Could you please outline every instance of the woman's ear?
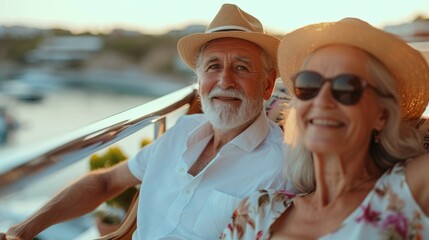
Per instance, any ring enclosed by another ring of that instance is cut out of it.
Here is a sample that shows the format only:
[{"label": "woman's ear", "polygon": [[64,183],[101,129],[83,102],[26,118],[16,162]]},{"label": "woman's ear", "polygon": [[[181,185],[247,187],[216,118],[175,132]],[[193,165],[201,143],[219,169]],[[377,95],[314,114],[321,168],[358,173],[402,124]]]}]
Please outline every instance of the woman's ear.
[{"label": "woman's ear", "polygon": [[375,123],[374,128],[375,129],[379,131],[381,131],[385,126],[387,122],[389,115],[387,109],[382,109],[382,111],[380,111],[380,113]]}]

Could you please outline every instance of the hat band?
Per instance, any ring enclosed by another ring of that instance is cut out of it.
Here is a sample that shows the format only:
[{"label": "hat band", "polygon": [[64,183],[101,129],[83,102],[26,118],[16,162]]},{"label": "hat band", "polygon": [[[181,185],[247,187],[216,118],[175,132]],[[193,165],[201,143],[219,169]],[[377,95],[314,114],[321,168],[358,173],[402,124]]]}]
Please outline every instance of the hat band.
[{"label": "hat band", "polygon": [[210,33],[222,31],[237,31],[254,32],[249,29],[240,26],[230,25],[226,25],[228,26],[224,26],[216,27],[208,30],[207,29],[205,33]]}]

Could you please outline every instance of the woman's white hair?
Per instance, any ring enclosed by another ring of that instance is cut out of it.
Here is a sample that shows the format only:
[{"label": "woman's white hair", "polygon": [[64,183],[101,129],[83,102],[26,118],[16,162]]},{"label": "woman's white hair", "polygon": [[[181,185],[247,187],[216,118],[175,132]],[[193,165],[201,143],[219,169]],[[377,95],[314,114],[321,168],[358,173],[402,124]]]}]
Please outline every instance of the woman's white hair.
[{"label": "woman's white hair", "polygon": [[[371,138],[369,153],[371,157],[382,170],[386,170],[391,168],[398,162],[417,156],[425,152],[421,139],[416,130],[409,122],[404,122],[401,118],[401,114],[399,104],[399,99],[394,78],[381,62],[369,54],[369,60],[367,63],[367,69],[370,75],[375,81],[374,85],[384,96],[378,96],[379,105],[387,111],[387,121],[384,129],[378,133],[379,140],[378,144]],[[296,122],[297,118],[295,109],[296,101],[295,97],[291,102],[290,108],[286,109],[287,115],[284,127],[284,140],[286,145],[285,156],[285,175],[290,184],[299,192],[311,192],[315,190],[316,186],[314,172],[314,167],[311,153],[305,147],[298,131]]]}]

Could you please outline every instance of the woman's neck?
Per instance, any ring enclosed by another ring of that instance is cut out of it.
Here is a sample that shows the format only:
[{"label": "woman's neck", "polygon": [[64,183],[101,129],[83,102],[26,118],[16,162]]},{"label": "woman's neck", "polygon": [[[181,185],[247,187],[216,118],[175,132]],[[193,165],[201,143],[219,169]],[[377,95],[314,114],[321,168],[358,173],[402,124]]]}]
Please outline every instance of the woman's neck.
[{"label": "woman's neck", "polygon": [[373,186],[375,182],[380,176],[382,172],[378,168],[370,158],[367,153],[352,153],[354,154],[339,156],[340,155],[318,154],[313,154],[313,158],[315,167],[316,190],[313,194],[315,203],[320,207],[327,206],[331,204],[335,204],[335,201],[346,194],[355,191],[369,191]]}]

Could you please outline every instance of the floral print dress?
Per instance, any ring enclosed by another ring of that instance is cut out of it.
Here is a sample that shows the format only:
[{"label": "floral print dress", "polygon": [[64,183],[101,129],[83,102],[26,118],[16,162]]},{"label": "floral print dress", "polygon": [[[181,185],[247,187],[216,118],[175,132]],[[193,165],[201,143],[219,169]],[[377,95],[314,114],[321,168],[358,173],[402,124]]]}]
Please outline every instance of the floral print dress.
[{"label": "floral print dress", "polygon": [[[374,187],[365,198],[359,207],[348,216],[337,230],[320,238],[321,240],[366,239],[403,239],[414,240],[429,239],[429,218],[422,210],[413,197],[405,178],[405,169],[404,164],[397,164],[395,167],[385,173],[377,182]],[[286,211],[293,202],[294,195],[281,190],[262,190],[242,200],[234,212],[229,224],[222,234],[220,239],[229,240],[238,240],[242,239],[253,240],[265,240],[271,237],[270,227],[281,214]]]}]

